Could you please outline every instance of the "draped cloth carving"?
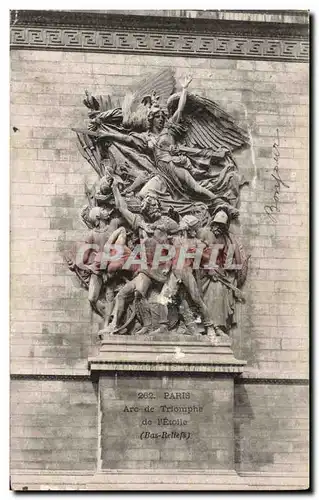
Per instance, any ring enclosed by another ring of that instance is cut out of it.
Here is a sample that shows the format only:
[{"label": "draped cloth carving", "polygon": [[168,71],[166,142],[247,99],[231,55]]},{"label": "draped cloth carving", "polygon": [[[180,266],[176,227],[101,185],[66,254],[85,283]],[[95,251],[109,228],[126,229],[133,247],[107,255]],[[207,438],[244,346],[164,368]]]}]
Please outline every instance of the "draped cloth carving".
[{"label": "draped cloth carving", "polygon": [[[121,103],[113,103],[110,96],[94,96],[87,92],[83,103],[89,109],[87,128],[74,129],[80,152],[96,172],[97,180],[94,185],[85,187],[88,201],[80,216],[90,231],[86,240],[88,248],[82,255],[80,264],[74,255],[67,257],[68,264],[88,290],[91,307],[103,320],[100,337],[113,334],[144,335],[174,331],[185,335],[208,335],[214,342],[229,335],[230,329],[235,322],[236,302],[245,300],[240,290],[246,279],[248,259],[242,247],[230,231],[231,224],[239,218],[239,195],[244,181],[232,153],[249,145],[247,133],[235,123],[232,117],[212,101],[188,91],[192,79],[187,77],[178,90],[172,69],[166,69],[134,86]],[[198,269],[194,268],[192,256],[200,252]],[[230,247],[233,252],[230,268],[226,266]],[[217,246],[216,263],[212,266],[212,254]],[[180,266],[182,252],[186,257]],[[145,258],[141,266],[141,252]]]}]

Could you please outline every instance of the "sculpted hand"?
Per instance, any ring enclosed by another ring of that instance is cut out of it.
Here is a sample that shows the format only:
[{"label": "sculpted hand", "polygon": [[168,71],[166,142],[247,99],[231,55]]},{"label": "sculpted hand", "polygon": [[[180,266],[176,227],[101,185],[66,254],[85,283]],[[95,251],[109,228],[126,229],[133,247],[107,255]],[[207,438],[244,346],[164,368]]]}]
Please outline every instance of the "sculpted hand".
[{"label": "sculpted hand", "polygon": [[188,87],[192,80],[192,77],[190,76],[187,77],[186,76],[183,82],[181,82],[181,85],[184,90],[185,89]]},{"label": "sculpted hand", "polygon": [[116,177],[115,176],[112,180],[112,186],[111,184],[113,192],[115,191],[118,192],[119,190],[119,179]]},{"label": "sculpted hand", "polygon": [[68,256],[64,256],[65,259],[68,266],[70,270],[74,272],[76,267],[76,265],[74,261],[70,258]]},{"label": "sculpted hand", "polygon": [[113,184],[117,185],[115,186],[119,186],[122,187],[123,186],[123,182],[122,178],[118,175],[117,174],[113,174],[112,181],[113,179]]},{"label": "sculpted hand", "polygon": [[142,223],[140,227],[149,235],[155,234],[154,233],[154,229],[151,227],[152,226],[146,223]]},{"label": "sculpted hand", "polygon": [[89,118],[92,119],[96,118],[99,114],[101,112],[97,111],[90,111],[88,114]]},{"label": "sculpted hand", "polygon": [[221,158],[225,158],[225,156],[231,154],[231,152],[229,148],[225,147],[220,147],[213,153],[217,156]]},{"label": "sculpted hand", "polygon": [[75,263],[71,262],[73,263],[69,263],[68,266],[70,270],[74,272],[76,267]]}]

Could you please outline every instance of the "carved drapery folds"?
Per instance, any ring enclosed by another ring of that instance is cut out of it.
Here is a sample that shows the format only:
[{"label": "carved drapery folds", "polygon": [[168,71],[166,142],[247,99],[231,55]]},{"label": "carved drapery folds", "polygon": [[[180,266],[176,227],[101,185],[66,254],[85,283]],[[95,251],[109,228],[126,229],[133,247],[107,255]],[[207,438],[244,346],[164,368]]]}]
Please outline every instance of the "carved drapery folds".
[{"label": "carved drapery folds", "polygon": [[87,239],[66,259],[70,268],[88,290],[88,298],[92,308],[104,321],[100,333],[101,340],[113,335],[165,335],[170,332],[183,335],[207,335],[212,342],[228,341],[230,329],[236,322],[236,303],[245,299],[241,290],[246,280],[248,258],[241,244],[230,230],[230,225],[239,218],[238,204],[243,178],[232,153],[249,146],[248,136],[229,115],[214,102],[191,92],[191,78],[187,77],[180,85],[176,84],[172,69],[168,68],[137,84],[121,103],[113,103],[111,97],[93,96],[87,91],[83,102],[88,109],[89,122],[87,128],[74,129],[80,152],[98,175],[94,186],[85,187],[88,202],[81,212],[82,219],[88,229]]}]

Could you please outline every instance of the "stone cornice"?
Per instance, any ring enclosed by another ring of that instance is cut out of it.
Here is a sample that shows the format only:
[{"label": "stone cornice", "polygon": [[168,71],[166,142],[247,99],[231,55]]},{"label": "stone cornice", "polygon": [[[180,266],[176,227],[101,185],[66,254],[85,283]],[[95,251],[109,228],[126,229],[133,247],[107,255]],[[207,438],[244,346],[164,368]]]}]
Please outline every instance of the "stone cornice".
[{"label": "stone cornice", "polygon": [[308,24],[271,23],[193,18],[186,18],[113,14],[88,11],[51,11],[17,10],[11,12],[11,48],[65,50],[154,54],[218,58],[233,58],[279,60],[306,62],[309,56]]},{"label": "stone cornice", "polygon": [[11,468],[10,475],[11,487],[14,491],[61,490],[110,491],[154,491],[158,490],[167,491],[180,490],[185,492],[192,490],[196,491],[205,490],[209,491],[232,490],[236,492],[247,490],[255,491],[257,490],[264,491],[267,484],[267,490],[277,490],[294,491],[308,488],[308,474],[301,472],[279,472],[274,471],[266,472],[238,472],[234,470],[198,469],[132,469],[127,470],[121,469],[112,470],[108,469],[98,472],[94,472],[87,470],[80,471],[68,470],[16,470]]},{"label": "stone cornice", "polygon": [[[241,375],[235,378],[235,383],[239,385],[242,384],[261,384],[268,385],[266,384],[285,385],[309,385],[309,379],[296,376],[295,374],[288,374],[282,375],[282,373],[273,373],[272,376],[260,372],[259,375],[253,374],[248,376],[249,372],[244,371]],[[16,374],[11,372],[10,379],[13,380],[22,380],[26,381],[31,380],[56,380],[54,381],[60,380],[65,381],[69,380],[76,381],[87,381],[92,380],[92,376],[88,370],[86,376],[81,373],[71,375],[67,374],[55,373],[50,374],[46,373],[40,374],[22,373]],[[157,375],[161,376],[167,372],[156,370]],[[116,374],[116,369],[111,372]],[[139,373],[137,368],[135,373]],[[126,370],[131,372],[135,370]],[[224,373],[222,372],[214,372],[217,373]]]},{"label": "stone cornice", "polygon": [[238,374],[242,372],[246,364],[245,360],[236,360],[228,342],[215,343],[195,337],[184,338],[177,335],[152,336],[152,338],[140,338],[126,339],[118,335],[112,335],[104,339],[98,355],[88,359],[91,373],[96,372],[124,371],[186,373],[213,373]]},{"label": "stone cornice", "polygon": [[36,10],[11,10],[11,26],[22,26],[29,27],[34,26],[63,28],[64,27],[125,30],[139,31],[141,29],[148,32],[162,30],[171,32],[196,33],[202,34],[237,35],[248,36],[254,35],[262,37],[296,38],[308,38],[308,24],[267,23],[259,22],[237,21],[218,19],[171,17],[128,15],[113,13],[105,13],[90,11],[69,11],[47,10],[40,11]]},{"label": "stone cornice", "polygon": [[238,374],[243,371],[243,366],[233,364],[199,364],[185,363],[181,364],[173,363],[131,363],[105,362],[92,359],[89,361],[91,372],[95,371],[102,372],[127,371],[140,372],[153,372],[190,373],[227,373]]}]

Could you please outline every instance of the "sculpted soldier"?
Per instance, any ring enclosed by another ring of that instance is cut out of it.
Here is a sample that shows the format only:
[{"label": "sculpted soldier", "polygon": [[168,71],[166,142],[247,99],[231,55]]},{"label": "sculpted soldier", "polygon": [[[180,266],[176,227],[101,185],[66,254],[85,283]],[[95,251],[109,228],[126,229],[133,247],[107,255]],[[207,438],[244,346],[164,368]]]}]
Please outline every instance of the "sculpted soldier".
[{"label": "sculpted soldier", "polygon": [[[198,236],[198,232],[200,228],[200,222],[195,216],[187,215],[181,221],[179,227],[180,235],[174,238],[173,242],[175,249],[175,256],[172,263],[172,268],[168,282],[165,284],[158,299],[159,303],[166,305],[171,301],[173,296],[179,292],[179,284],[184,286],[193,304],[197,309],[201,317],[207,335],[211,338],[215,338],[215,330],[209,307],[203,299],[198,283],[196,264],[193,259],[196,258],[196,250],[199,249],[199,257],[201,258],[202,251],[204,246]],[[162,323],[165,323],[162,318]]]},{"label": "sculpted soldier", "polygon": [[[128,254],[129,250],[125,245],[126,241],[126,229],[121,225],[122,221],[120,218],[110,218],[114,211],[99,207],[95,207],[90,210],[89,215],[90,222],[94,226],[85,240],[85,250],[83,254],[81,252],[81,262],[75,262],[71,261],[69,265],[70,269],[74,271],[76,266],[81,267],[79,268],[90,272],[90,276],[88,288],[88,299],[93,310],[103,318],[105,313],[99,300],[102,287],[107,281],[107,275],[111,275],[121,268]],[[124,248],[122,259],[116,262],[109,262],[104,258],[107,256],[104,251],[106,245],[112,245],[114,244],[119,245]]]},{"label": "sculpted soldier", "polygon": [[[184,314],[184,325],[192,324],[192,311],[197,311],[201,319],[200,332],[204,330],[213,339],[224,334],[234,320],[235,298],[240,296],[240,287],[246,276],[245,272],[227,269],[224,263],[223,251],[227,252],[232,242],[228,229],[229,223],[238,216],[238,201],[243,181],[232,153],[249,144],[247,133],[236,124],[233,118],[214,101],[189,92],[190,78],[185,78],[178,93],[173,71],[169,68],[147,78],[125,96],[121,104],[113,105],[110,97],[93,97],[88,92],[84,104],[90,109],[88,129],[73,129],[77,135],[81,154],[91,165],[99,177],[98,183],[86,191],[89,202],[82,215],[83,222],[91,228],[94,221],[94,229],[88,241],[96,243],[98,249],[115,242],[125,246],[122,257],[102,267],[98,256],[99,250],[90,250],[85,258],[85,281],[89,275],[89,298],[92,308],[99,314],[103,313],[98,298],[102,293],[102,284],[108,294],[113,282],[116,287],[110,291],[110,312],[106,315],[102,335],[109,333],[131,334],[139,327],[136,318],[141,326],[140,333],[154,332],[159,324],[160,333],[175,328]],[[176,244],[175,265],[183,251],[184,246],[188,246],[188,254],[181,267],[174,268],[174,260],[154,267],[153,262],[159,244]],[[196,254],[199,247],[204,245],[201,267],[210,263],[209,245],[220,242],[222,249],[218,257],[220,266],[215,268],[194,269],[192,253]],[[111,220],[111,214],[105,219],[103,210],[115,206],[123,221]],[[140,245],[141,255],[145,253],[145,266],[138,264],[136,244]],[[94,205],[93,213],[88,211]]]},{"label": "sculpted soldier", "polygon": [[[246,279],[248,258],[245,255],[243,249],[239,245],[235,238],[230,235],[229,230],[229,219],[226,211],[218,211],[213,218],[211,228],[204,228],[199,231],[199,235],[204,242],[208,245],[208,249],[214,251],[214,246],[217,251],[215,254],[217,257],[213,263],[215,267],[210,267],[211,252],[203,253],[201,272],[201,286],[206,306],[209,307],[212,320],[214,323],[217,336],[225,337],[232,325],[236,323],[235,318],[235,306],[236,300],[241,301],[245,300],[240,289]],[[209,265],[208,269],[203,268]]]},{"label": "sculpted soldier", "polygon": [[[223,160],[229,151],[227,147],[221,147],[216,150],[210,149],[190,148],[178,144],[187,131],[187,127],[183,119],[183,113],[187,99],[187,89],[192,79],[187,77],[182,84],[182,91],[179,98],[169,99],[167,105],[172,114],[168,120],[164,111],[159,105],[155,95],[149,97],[149,106],[147,114],[147,119],[149,128],[148,132],[126,134],[115,132],[102,126],[98,133],[95,132],[91,135],[117,143],[121,143],[150,156],[153,160],[155,167],[155,174],[146,183],[140,192],[141,196],[153,195],[171,203],[177,200],[182,200],[182,206],[192,201],[205,201],[213,206],[227,206],[234,216],[238,216],[238,210],[230,206],[229,203],[201,185],[194,177],[196,173],[196,167],[207,168],[211,162]],[[102,113],[93,119],[102,125],[105,118],[109,118],[108,114]],[[175,106],[178,101],[177,109],[173,112]],[[148,176],[143,178],[147,180]]]},{"label": "sculpted soldier", "polygon": [[[176,234],[179,228],[177,222],[166,216],[162,216],[160,210],[160,204],[155,198],[149,197],[144,198],[141,203],[141,215],[135,214],[128,210],[125,200],[121,195],[118,188],[117,181],[115,181],[112,186],[116,205],[120,212],[135,232],[139,233],[141,242],[144,246],[146,258],[146,268],[134,263],[129,267],[137,272],[132,280],[125,284],[116,296],[112,322],[104,333],[114,333],[118,328],[127,303],[131,301],[136,297],[142,300],[145,299],[152,282],[163,284],[167,279],[167,269],[160,267],[156,269],[152,268],[154,252],[157,243],[163,244],[167,241],[168,235]],[[143,334],[148,333],[151,327],[151,318],[138,333]]]}]

